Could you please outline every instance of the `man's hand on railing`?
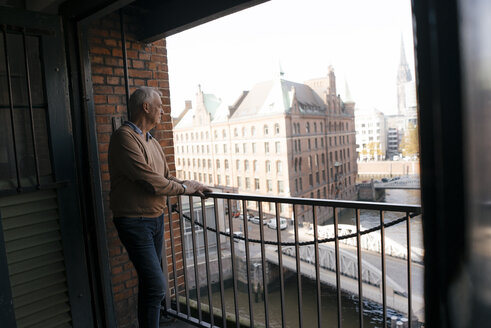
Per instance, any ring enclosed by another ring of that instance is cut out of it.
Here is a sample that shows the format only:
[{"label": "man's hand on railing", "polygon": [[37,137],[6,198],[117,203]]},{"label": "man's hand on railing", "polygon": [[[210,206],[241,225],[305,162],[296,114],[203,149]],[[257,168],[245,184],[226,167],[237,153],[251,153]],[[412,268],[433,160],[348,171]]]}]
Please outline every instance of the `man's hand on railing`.
[{"label": "man's hand on railing", "polygon": [[184,195],[193,195],[198,196],[202,198],[206,198],[206,193],[212,192],[212,190],[208,187],[196,181],[192,180],[186,180],[182,183],[187,186]]}]

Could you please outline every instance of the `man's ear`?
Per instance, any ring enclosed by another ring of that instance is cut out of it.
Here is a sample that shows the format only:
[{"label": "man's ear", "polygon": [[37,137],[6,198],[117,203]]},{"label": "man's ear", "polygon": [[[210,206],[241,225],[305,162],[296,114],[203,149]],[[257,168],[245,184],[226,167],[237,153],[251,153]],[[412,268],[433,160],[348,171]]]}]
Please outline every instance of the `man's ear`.
[{"label": "man's ear", "polygon": [[149,103],[145,102],[143,104],[143,109],[147,114],[149,111]]}]

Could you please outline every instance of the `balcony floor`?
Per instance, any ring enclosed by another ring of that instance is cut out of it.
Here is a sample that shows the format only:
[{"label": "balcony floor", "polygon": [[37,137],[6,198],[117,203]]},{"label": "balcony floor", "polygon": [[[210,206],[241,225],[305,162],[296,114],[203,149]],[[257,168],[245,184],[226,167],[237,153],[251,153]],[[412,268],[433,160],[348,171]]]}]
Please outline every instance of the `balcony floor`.
[{"label": "balcony floor", "polygon": [[160,324],[159,328],[192,328],[196,327],[192,325],[183,321],[176,319],[176,321],[171,323],[164,323]]}]

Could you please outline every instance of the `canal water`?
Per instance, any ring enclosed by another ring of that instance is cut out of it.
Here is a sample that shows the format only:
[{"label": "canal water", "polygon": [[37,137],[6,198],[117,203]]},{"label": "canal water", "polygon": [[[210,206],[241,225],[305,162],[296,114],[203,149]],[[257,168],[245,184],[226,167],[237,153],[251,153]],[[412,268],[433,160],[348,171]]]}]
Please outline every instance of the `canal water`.
[{"label": "canal water", "polygon": [[[296,275],[292,272],[285,272],[285,287],[284,291],[285,311],[281,313],[279,281],[268,286],[268,314],[270,327],[282,327],[282,317],[285,321],[285,326],[293,328],[299,326],[299,314]],[[302,319],[303,327],[317,327],[318,318],[317,311],[317,295],[315,281],[302,276]],[[337,297],[335,288],[327,285],[321,285],[321,321],[322,327],[337,327]],[[358,296],[342,292],[342,326],[347,328],[354,327],[359,327]],[[383,327],[382,305],[369,301],[364,301],[363,308],[363,326],[368,328]],[[386,190],[385,202],[401,204],[420,204],[420,190]],[[411,219],[411,244],[416,249],[423,250],[421,216]],[[403,222],[386,229],[386,237],[396,241],[406,248],[406,224]],[[262,296],[256,297],[252,296],[253,312],[255,324],[260,327],[265,325],[265,308]],[[240,316],[249,320],[249,302],[246,286],[240,286],[237,297]],[[360,217],[362,227],[367,228],[378,226],[380,222],[380,213],[376,211],[361,211]],[[226,312],[234,313],[234,300],[233,289],[229,281],[225,293]],[[355,224],[354,210],[345,210],[339,214],[339,224]],[[402,217],[405,213],[386,213],[384,218],[386,222]],[[213,296],[213,304],[215,308],[220,308],[220,294],[216,287]],[[404,317],[405,315],[388,309],[388,318],[393,316]],[[207,295],[202,295],[201,301],[207,303]],[[423,281],[413,281],[414,285],[423,285]]]}]

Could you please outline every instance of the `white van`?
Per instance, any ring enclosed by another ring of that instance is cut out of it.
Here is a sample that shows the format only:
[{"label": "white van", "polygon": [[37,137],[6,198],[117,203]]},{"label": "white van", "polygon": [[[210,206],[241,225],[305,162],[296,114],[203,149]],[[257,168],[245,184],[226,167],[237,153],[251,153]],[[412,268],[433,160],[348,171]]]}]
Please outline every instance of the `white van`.
[{"label": "white van", "polygon": [[[276,229],[277,227],[276,222],[276,218],[273,218],[268,221],[267,226],[272,229]],[[288,226],[287,220],[283,218],[280,218],[280,229],[283,230],[287,228]]]}]

